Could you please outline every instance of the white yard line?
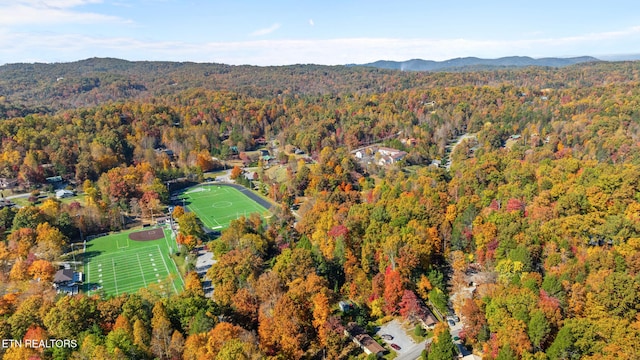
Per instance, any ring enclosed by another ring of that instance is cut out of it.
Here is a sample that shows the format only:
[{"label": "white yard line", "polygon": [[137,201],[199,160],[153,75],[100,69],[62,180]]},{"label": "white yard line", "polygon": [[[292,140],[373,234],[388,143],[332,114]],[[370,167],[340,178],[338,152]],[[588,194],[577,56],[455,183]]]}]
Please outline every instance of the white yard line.
[{"label": "white yard line", "polygon": [[112,267],[114,278],[114,284],[116,288],[116,295],[120,295],[119,294],[117,283],[117,280],[115,268],[115,262],[113,258],[112,259]]},{"label": "white yard line", "polygon": [[126,246],[120,246],[120,243],[118,239],[116,239],[117,244],[117,248],[120,249],[125,249],[129,247],[130,245],[128,239],[128,237],[126,238],[125,239]]},{"label": "white yard line", "polygon": [[[160,251],[160,256],[162,259],[166,270],[169,275],[169,278],[171,278],[171,273],[169,270],[165,260],[162,254],[158,245],[156,245],[158,248],[159,253]],[[170,279],[171,283],[173,286],[175,293],[178,294],[178,291],[173,280]],[[178,276],[180,276],[179,273]]]},{"label": "white yard line", "polygon": [[139,254],[136,254],[137,259],[139,264],[140,269],[143,281],[145,285],[146,288],[147,286],[147,285],[146,281],[144,277],[144,272],[140,261]]},{"label": "white yard line", "polygon": [[[86,258],[82,259],[84,260],[86,265],[87,279],[87,283],[90,284],[91,284],[90,271],[90,264],[88,263]],[[87,285],[87,294],[91,295],[90,294],[91,291],[89,287]]]},{"label": "white yard line", "polygon": [[[169,252],[171,253],[173,248],[169,243],[167,239],[167,234],[164,230],[164,228],[161,228],[163,232],[165,243],[167,244]],[[176,249],[177,251],[177,246]]]}]

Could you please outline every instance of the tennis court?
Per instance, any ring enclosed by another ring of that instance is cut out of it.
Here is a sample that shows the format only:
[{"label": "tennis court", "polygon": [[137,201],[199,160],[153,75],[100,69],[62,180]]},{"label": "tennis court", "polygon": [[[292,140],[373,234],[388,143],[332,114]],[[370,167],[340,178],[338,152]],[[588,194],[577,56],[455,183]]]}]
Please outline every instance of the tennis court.
[{"label": "tennis court", "polygon": [[211,185],[199,186],[188,189],[184,192],[179,197],[188,210],[194,212],[200,219],[205,226],[213,230],[217,230],[227,228],[230,222],[242,216],[247,217],[253,213],[257,213],[264,217],[268,215],[268,211],[263,206],[259,204],[244,193],[248,189],[239,190],[231,186],[217,185]]},{"label": "tennis court", "polygon": [[148,229],[139,229],[98,237],[88,241],[85,256],[85,291],[89,294],[100,292],[107,296],[118,295],[124,293],[133,293],[144,287],[153,289],[163,294],[178,293],[185,287],[174,262],[168,255],[178,247],[172,238],[170,230],[161,228],[150,228]]}]

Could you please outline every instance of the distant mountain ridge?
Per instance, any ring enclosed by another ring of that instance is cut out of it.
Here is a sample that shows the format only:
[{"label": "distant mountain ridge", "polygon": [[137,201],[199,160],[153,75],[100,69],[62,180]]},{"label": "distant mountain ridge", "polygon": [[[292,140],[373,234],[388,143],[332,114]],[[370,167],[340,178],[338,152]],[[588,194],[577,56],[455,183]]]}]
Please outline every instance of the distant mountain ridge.
[{"label": "distant mountain ridge", "polygon": [[498,68],[503,67],[525,67],[529,66],[552,67],[563,67],[580,63],[591,62],[599,62],[603,60],[588,56],[565,58],[559,58],[553,57],[536,59],[524,56],[511,56],[494,59],[485,59],[474,57],[455,58],[443,61],[438,61],[415,59],[404,61],[392,61],[382,60],[371,63],[356,65],[384,69],[408,71],[435,71],[473,69],[473,70]]},{"label": "distant mountain ridge", "polygon": [[[318,95],[323,94],[370,93],[384,91],[397,91],[435,86],[460,86],[472,80],[475,84],[492,85],[506,83],[516,86],[527,86],[533,81],[527,74],[535,74],[535,81],[543,88],[563,88],[569,86],[594,86],[608,82],[612,72],[637,82],[636,69],[640,62],[626,61],[602,61],[592,57],[548,59],[534,59],[523,57],[512,57],[492,60],[474,58],[454,59],[442,62],[418,60],[402,62],[383,61],[365,66],[352,64],[344,66],[306,65],[269,66],[231,65],[207,63],[157,61],[130,61],[112,58],[93,58],[67,63],[25,63],[0,65],[0,119],[37,114],[54,113],[59,110],[95,106],[104,103],[131,100],[144,100],[191,91],[229,91],[254,97],[271,97],[283,94]],[[540,65],[533,71],[520,69],[531,64]],[[444,77],[439,72],[451,72]],[[556,66],[564,66],[560,72]],[[498,70],[488,76],[487,72]],[[413,70],[403,72],[396,69]]]}]

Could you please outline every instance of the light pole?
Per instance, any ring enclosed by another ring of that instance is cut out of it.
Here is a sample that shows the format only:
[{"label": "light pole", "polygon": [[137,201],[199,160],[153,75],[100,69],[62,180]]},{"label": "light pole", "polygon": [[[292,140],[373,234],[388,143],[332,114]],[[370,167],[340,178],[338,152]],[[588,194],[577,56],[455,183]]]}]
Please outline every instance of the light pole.
[{"label": "light pole", "polygon": [[[83,252],[86,252],[86,241],[84,240],[83,233],[81,227],[82,227],[80,222],[81,218],[81,214],[77,214],[74,216],[78,218],[78,229],[80,233],[81,242],[83,243]],[[77,265],[75,257],[75,253],[74,246],[73,248],[74,243],[70,243],[71,247],[74,261],[74,270],[78,271],[77,270]]]},{"label": "light pole", "polygon": [[73,243],[70,244],[72,251],[73,260],[74,266],[74,270],[77,271],[77,264],[75,256],[75,251],[73,245],[76,245]]},{"label": "light pole", "polygon": [[151,214],[151,226],[153,226],[154,222],[153,208],[149,207],[148,208]]},{"label": "light pole", "polygon": [[80,233],[81,241],[82,242],[84,242],[83,233],[81,227],[80,221],[81,217],[81,214],[76,214],[75,217],[77,217],[79,219],[78,222],[78,229]]}]

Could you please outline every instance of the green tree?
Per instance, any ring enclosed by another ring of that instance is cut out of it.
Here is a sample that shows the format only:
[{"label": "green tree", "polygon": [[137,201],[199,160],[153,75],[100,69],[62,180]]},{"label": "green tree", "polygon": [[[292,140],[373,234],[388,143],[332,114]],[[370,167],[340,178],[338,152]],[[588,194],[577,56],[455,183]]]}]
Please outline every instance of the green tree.
[{"label": "green tree", "polygon": [[640,309],[640,282],[625,273],[614,272],[604,279],[602,286],[596,297],[597,301],[604,306],[611,315],[625,318],[631,320],[635,319],[637,314]]},{"label": "green tree", "polygon": [[455,354],[455,350],[454,346],[453,341],[448,328],[446,325],[442,324],[436,332],[440,332],[431,344],[428,355],[428,360],[451,360]]},{"label": "green tree", "polygon": [[180,227],[180,233],[186,236],[191,235],[199,239],[202,239],[204,235],[204,231],[202,230],[202,226],[196,214],[192,212],[188,212],[178,218],[177,220]]},{"label": "green tree", "polygon": [[434,288],[433,290],[429,292],[429,299],[432,304],[440,311],[444,313],[447,311],[447,297],[445,293],[439,288]]},{"label": "green tree", "polygon": [[44,222],[44,217],[38,208],[34,206],[26,206],[19,209],[16,214],[13,220],[12,230],[16,230],[22,228],[28,228],[35,229],[40,223]]},{"label": "green tree", "polygon": [[496,360],[517,360],[518,358],[509,344],[507,344],[500,348],[500,349],[496,358]]},{"label": "green tree", "polygon": [[3,207],[0,211],[0,229],[8,230],[12,227],[14,219],[17,213],[17,211],[12,207]]},{"label": "green tree", "polygon": [[133,356],[135,352],[135,348],[132,340],[130,335],[123,329],[118,329],[116,330],[112,330],[107,336],[105,340],[105,344],[109,352],[113,354],[117,349],[130,356]]},{"label": "green tree", "polygon": [[546,352],[550,360],[572,360],[581,358],[581,354],[577,350],[574,345],[575,339],[573,335],[570,326],[566,325],[561,328],[553,342]]},{"label": "green tree", "polygon": [[528,330],[528,334],[531,341],[537,350],[541,350],[543,347],[551,331],[550,325],[543,312],[539,310],[535,310],[531,316],[529,323]]},{"label": "green tree", "polygon": [[[43,304],[43,300],[41,296],[37,295],[33,295],[23,301],[18,307],[14,314],[7,321],[10,326],[11,324],[11,334],[14,339],[22,339],[27,330],[32,326],[42,324],[39,314]],[[54,334],[50,331],[52,335]]]},{"label": "green tree", "polygon": [[78,334],[89,329],[96,323],[99,318],[96,304],[97,300],[82,295],[80,296],[68,297],[68,296],[60,298],[47,314],[44,319],[44,323],[52,336],[62,339],[69,338],[77,338]]}]

